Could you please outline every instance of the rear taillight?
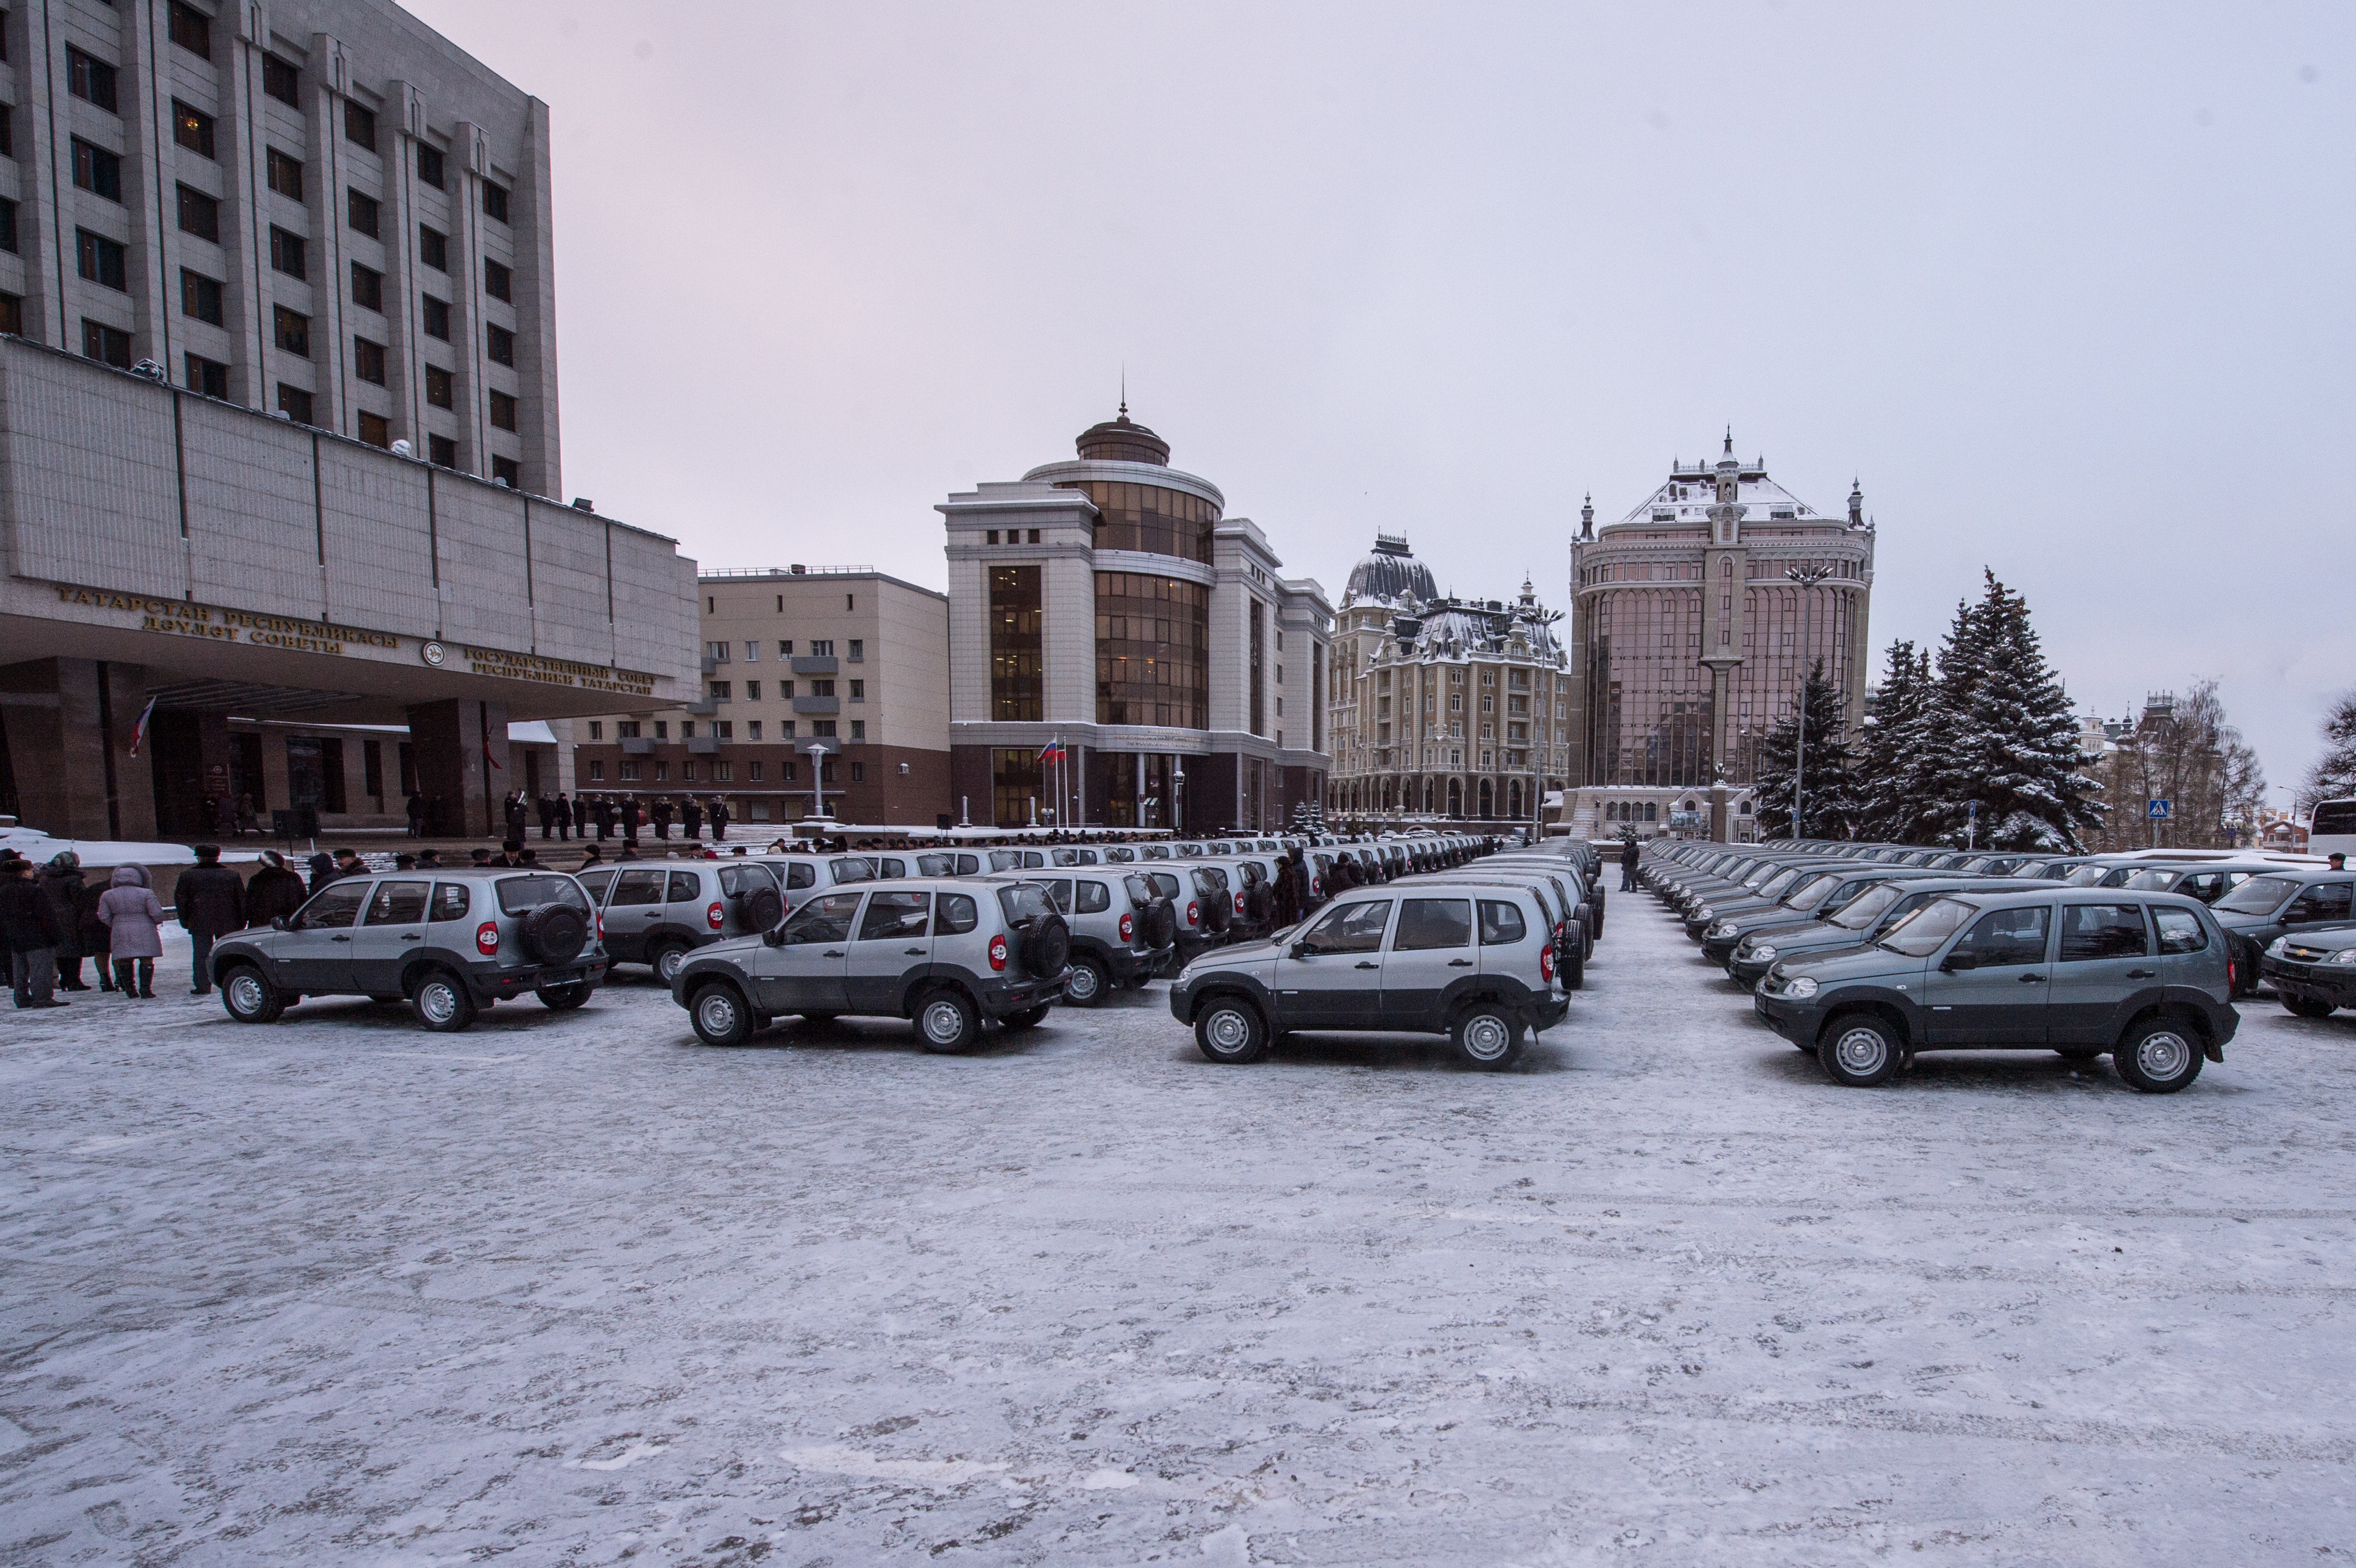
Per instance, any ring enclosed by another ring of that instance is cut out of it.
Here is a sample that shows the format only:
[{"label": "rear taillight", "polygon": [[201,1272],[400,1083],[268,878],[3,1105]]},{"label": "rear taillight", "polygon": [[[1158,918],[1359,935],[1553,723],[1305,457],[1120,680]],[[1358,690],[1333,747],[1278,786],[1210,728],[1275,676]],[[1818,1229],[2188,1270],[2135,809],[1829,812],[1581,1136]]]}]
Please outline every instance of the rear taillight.
[{"label": "rear taillight", "polygon": [[1132,940],[1134,932],[1134,922],[1132,915],[1124,913],[1119,919],[1119,934],[1121,940],[1127,942]]},{"label": "rear taillight", "polygon": [[1312,875],[1310,888],[1312,897],[1322,897],[1322,877]]},{"label": "rear taillight", "polygon": [[487,956],[496,955],[499,947],[499,938],[497,923],[487,920],[479,926],[476,934],[476,940],[478,952]]},{"label": "rear taillight", "polygon": [[1007,944],[1003,935],[995,935],[991,940],[988,949],[988,959],[992,972],[1001,971],[1006,967],[1008,951]]},{"label": "rear taillight", "polygon": [[1190,900],[1186,912],[1187,924],[1192,927],[1199,923],[1199,908],[1197,902]]},{"label": "rear taillight", "polygon": [[1542,979],[1550,983],[1555,978],[1555,948],[1550,942],[1541,948],[1539,961]]},{"label": "rear taillight", "polygon": [[1239,892],[1234,896],[1234,904],[1235,913],[1238,916],[1245,914],[1245,897]]},{"label": "rear taillight", "polygon": [[724,921],[724,913],[723,904],[717,900],[709,905],[706,914],[707,922],[710,928],[715,931],[723,929]]},{"label": "rear taillight", "polygon": [[597,940],[602,944],[605,932],[601,912],[594,917],[595,925],[595,932]]}]

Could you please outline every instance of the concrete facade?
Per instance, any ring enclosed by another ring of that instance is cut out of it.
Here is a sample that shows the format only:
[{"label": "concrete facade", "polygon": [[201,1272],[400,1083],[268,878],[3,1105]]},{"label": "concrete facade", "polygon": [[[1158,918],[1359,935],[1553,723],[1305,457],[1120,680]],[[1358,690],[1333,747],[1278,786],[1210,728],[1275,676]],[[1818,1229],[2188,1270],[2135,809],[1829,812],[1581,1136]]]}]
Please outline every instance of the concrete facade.
[{"label": "concrete facade", "polygon": [[420,457],[539,495],[561,495],[548,110],[387,0],[23,0],[2,16],[14,158],[0,165],[0,197],[14,202],[14,245],[0,257],[0,328],[118,365],[153,360],[175,383],[381,446],[405,439]]}]

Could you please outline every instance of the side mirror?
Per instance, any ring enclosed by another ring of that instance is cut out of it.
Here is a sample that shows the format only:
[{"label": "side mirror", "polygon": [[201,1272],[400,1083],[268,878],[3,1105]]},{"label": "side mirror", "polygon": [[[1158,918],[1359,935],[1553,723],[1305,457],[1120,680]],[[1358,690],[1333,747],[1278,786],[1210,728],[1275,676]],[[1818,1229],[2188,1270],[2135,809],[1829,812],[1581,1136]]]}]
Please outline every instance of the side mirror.
[{"label": "side mirror", "polygon": [[271,924],[273,930],[280,931],[285,931],[291,929],[288,918],[284,916],[273,917]]},{"label": "side mirror", "polygon": [[1314,950],[1307,940],[1301,940],[1292,944],[1289,950],[1289,957],[1295,959],[1305,959],[1312,955]]},{"label": "side mirror", "polygon": [[1954,972],[1975,970],[1978,965],[1976,954],[1969,951],[1958,950],[1950,953],[1941,963],[1941,970],[1945,972]]},{"label": "side mirror", "polygon": [[782,925],[763,930],[761,939],[765,946],[775,948],[785,945],[785,938]]}]

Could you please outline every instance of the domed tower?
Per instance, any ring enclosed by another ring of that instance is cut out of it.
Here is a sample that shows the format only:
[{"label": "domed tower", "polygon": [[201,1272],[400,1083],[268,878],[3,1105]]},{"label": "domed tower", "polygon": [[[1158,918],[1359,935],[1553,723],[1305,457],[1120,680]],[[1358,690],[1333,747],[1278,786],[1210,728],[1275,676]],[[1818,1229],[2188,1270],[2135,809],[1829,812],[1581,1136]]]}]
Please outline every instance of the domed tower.
[{"label": "domed tower", "polygon": [[1081,434],[1076,443],[1078,458],[1084,461],[1131,462],[1167,467],[1170,460],[1170,445],[1149,428],[1130,420],[1124,400],[1115,420],[1098,423]]},{"label": "domed tower", "polygon": [[1377,533],[1372,551],[1354,566],[1345,585],[1345,601],[1378,600],[1389,604],[1404,592],[1415,599],[1419,607],[1440,597],[1435,580],[1428,566],[1414,556],[1404,535]]}]

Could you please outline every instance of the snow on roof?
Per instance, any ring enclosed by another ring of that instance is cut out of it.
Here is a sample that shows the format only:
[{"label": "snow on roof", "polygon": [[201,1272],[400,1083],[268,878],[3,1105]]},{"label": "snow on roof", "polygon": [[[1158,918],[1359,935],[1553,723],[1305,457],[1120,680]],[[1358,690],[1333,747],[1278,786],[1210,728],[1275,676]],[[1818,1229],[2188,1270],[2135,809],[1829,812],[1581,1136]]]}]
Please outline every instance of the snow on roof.
[{"label": "snow on roof", "polygon": [[[1614,526],[1670,521],[1701,526],[1707,523],[1708,508],[1716,503],[1715,474],[1703,467],[1676,464],[1669,478],[1649,497],[1640,501]],[[1815,510],[1766,475],[1762,460],[1740,468],[1737,502],[1747,507],[1743,520],[1747,525],[1783,519],[1817,521],[1838,525],[1845,519]]]}]

